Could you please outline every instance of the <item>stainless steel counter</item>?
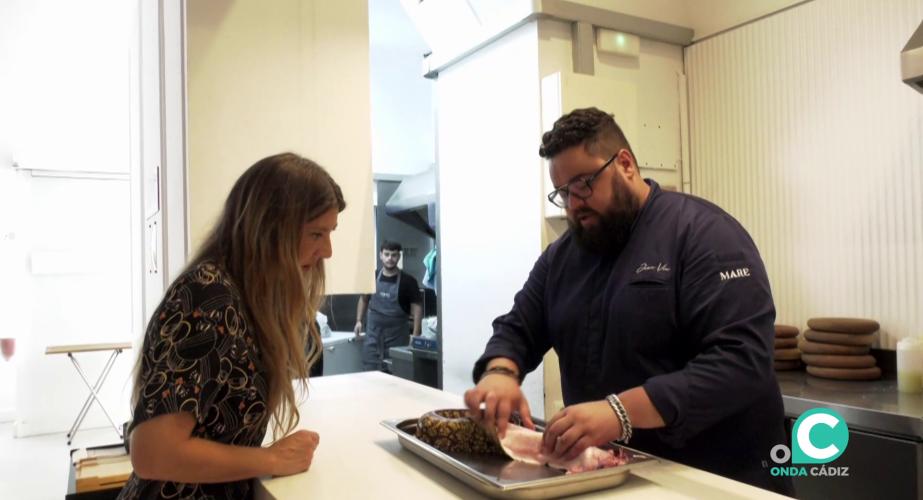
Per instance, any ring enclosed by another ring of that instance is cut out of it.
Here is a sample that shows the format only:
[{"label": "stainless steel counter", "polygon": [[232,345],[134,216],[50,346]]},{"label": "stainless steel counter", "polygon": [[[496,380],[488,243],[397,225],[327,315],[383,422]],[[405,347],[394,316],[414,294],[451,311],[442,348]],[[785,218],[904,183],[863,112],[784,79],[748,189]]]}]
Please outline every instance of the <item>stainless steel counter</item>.
[{"label": "stainless steel counter", "polygon": [[795,417],[810,409],[823,406],[839,412],[850,427],[877,433],[902,436],[918,441],[923,441],[923,395],[898,393],[896,380],[892,373],[877,381],[839,381],[823,379],[811,376],[802,371],[776,372],[782,394],[786,416]]}]

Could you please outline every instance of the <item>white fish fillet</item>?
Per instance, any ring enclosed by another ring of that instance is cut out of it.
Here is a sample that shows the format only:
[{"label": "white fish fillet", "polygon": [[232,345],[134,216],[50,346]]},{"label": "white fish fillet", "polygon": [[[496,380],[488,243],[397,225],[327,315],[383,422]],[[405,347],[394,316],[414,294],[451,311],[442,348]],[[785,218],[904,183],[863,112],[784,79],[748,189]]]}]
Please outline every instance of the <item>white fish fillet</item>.
[{"label": "white fish fillet", "polygon": [[501,446],[509,457],[522,462],[539,465],[545,465],[571,473],[587,471],[620,465],[627,463],[624,458],[615,454],[612,450],[606,450],[596,447],[589,447],[573,460],[567,461],[555,461],[541,453],[543,433],[513,424],[509,424],[504,438],[500,440]]}]

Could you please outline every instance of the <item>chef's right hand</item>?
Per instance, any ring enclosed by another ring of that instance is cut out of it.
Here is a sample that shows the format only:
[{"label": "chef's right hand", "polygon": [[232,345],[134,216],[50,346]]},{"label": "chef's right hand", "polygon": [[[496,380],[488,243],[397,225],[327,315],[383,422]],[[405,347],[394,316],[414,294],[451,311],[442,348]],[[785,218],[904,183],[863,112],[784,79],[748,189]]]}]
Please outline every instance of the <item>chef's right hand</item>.
[{"label": "chef's right hand", "polygon": [[363,326],[361,321],[357,321],[354,327],[355,338],[357,339],[362,336],[361,335],[362,327]]},{"label": "chef's right hand", "polygon": [[[495,428],[500,438],[504,437],[510,416],[514,410],[518,411],[526,428],[534,429],[527,400],[522,392],[518,382],[514,377],[499,373],[487,373],[474,388],[465,392],[464,399],[469,412],[469,416],[489,429]],[[481,408],[482,402],[484,406],[483,412]]]},{"label": "chef's right hand", "polygon": [[319,434],[306,430],[300,430],[273,443],[268,449],[270,453],[272,476],[283,476],[303,472],[308,470],[312,462],[314,453],[319,443]]}]

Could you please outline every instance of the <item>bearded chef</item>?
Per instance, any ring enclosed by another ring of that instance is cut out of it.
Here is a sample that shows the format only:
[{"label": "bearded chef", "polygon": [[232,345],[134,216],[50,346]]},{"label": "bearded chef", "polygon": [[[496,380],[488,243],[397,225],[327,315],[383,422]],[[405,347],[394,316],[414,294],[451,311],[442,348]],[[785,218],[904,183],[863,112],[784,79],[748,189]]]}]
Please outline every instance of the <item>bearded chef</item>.
[{"label": "bearded chef", "polygon": [[[353,329],[358,339],[364,330],[362,320],[368,310],[368,316],[365,327],[365,338],[362,345],[362,363],[365,370],[383,370],[383,360],[390,358],[389,351],[391,347],[404,346],[409,345],[410,335],[417,336],[421,334],[422,312],[422,297],[417,280],[411,275],[402,271],[398,266],[402,255],[402,247],[400,243],[386,240],[381,244],[379,256],[382,266],[376,273],[376,290],[374,294],[361,296],[357,306],[357,321]],[[408,314],[412,319],[412,332],[408,325]]]},{"label": "bearded chef", "polygon": [[652,454],[784,494],[794,494],[790,478],[772,476],[764,465],[773,446],[785,442],[782,399],[773,369],[774,307],[765,268],[753,240],[737,221],[714,204],[692,196],[662,190],[655,181],[641,178],[635,155],[613,116],[591,107],[576,110],[560,118],[543,137],[539,152],[549,163],[554,188],[548,200],[566,210],[569,230],[540,255],[522,289],[516,294],[511,311],[493,321],[494,333],[472,371],[476,387],[466,392],[465,401],[473,417],[503,434],[511,412],[518,411],[531,426],[529,407],[519,385],[526,373],[535,369],[550,348],[559,356],[565,408],[550,418],[544,431],[543,452],[559,459],[571,459],[587,448],[616,440]]}]

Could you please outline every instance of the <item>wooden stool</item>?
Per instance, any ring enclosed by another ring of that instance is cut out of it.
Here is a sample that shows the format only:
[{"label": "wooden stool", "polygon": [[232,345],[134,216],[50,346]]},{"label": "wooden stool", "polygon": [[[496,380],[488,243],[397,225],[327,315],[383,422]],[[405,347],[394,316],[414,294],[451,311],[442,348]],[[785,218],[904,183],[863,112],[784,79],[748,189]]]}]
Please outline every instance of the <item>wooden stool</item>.
[{"label": "wooden stool", "polygon": [[[89,395],[67,435],[67,444],[70,445],[78,429],[89,410],[94,400],[102,410],[111,425],[116,431],[120,438],[123,438],[121,430],[114,422],[100,400],[98,394],[115,361],[116,357],[124,350],[131,349],[131,343],[109,343],[105,344],[94,344],[47,346],[45,355],[60,354],[67,354],[81,378],[90,391]],[[98,351],[113,351],[106,363],[95,384],[91,385],[75,357],[74,353],[93,352]]]}]

